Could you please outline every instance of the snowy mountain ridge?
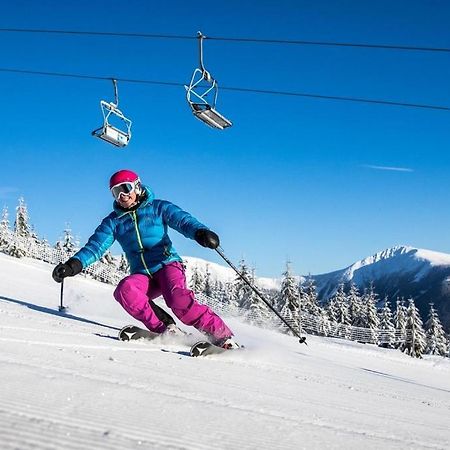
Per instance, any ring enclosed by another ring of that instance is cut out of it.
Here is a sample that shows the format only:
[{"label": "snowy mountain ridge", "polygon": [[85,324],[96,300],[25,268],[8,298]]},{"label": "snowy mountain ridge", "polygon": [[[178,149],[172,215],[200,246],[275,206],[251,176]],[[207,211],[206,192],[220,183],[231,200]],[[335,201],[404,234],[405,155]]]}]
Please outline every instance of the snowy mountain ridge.
[{"label": "snowy mountain ridge", "polygon": [[384,278],[396,276],[406,276],[408,273],[413,275],[409,280],[417,284],[428,275],[435,268],[450,268],[450,255],[444,253],[402,245],[383,250],[354,263],[346,268],[329,273],[317,275],[313,277],[316,280],[321,296],[327,298],[334,293],[336,285],[340,283],[348,283],[352,282],[359,286]]}]

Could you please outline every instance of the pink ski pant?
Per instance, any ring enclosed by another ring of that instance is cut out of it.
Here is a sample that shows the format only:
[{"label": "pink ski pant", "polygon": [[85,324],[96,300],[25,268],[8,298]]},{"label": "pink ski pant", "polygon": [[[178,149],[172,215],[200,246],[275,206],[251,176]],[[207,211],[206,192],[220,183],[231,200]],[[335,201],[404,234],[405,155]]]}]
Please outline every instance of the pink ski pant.
[{"label": "pink ski pant", "polygon": [[165,266],[150,277],[142,274],[133,274],[122,279],[114,292],[114,297],[131,316],[140,321],[151,331],[160,333],[166,329],[166,325],[159,319],[148,302],[162,295],[166,303],[180,321],[187,325],[193,326],[200,331],[211,335],[217,339],[234,335],[219,316],[206,306],[198,303],[193,292],[187,288],[184,269],[181,263],[174,262]]}]

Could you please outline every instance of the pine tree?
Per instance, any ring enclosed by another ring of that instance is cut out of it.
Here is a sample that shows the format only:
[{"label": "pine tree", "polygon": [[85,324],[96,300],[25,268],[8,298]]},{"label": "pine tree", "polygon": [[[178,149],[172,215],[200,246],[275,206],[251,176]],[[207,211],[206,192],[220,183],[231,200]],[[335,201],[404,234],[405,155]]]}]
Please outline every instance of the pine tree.
[{"label": "pine tree", "polygon": [[317,327],[317,331],[319,335],[325,336],[329,335],[332,329],[332,325],[330,321],[329,315],[326,309],[321,308],[320,311],[319,319]]},{"label": "pine tree", "polygon": [[318,296],[314,280],[310,275],[307,280],[305,285],[304,294],[302,294],[302,300],[301,309],[307,313],[312,315],[316,317],[320,316],[320,307],[318,301]]},{"label": "pine tree", "polygon": [[378,296],[375,291],[373,284],[371,282],[369,289],[365,295],[366,311],[367,323],[367,327],[370,331],[370,341],[373,343],[378,343],[377,331],[379,328],[379,319],[377,309]]},{"label": "pine tree", "polygon": [[251,272],[249,268],[243,258],[239,264],[239,272],[241,276],[236,276],[234,283],[234,294],[239,306],[245,309],[249,309],[252,303],[252,297],[254,294],[252,290],[248,285],[242,278],[243,276],[247,281],[251,282]]},{"label": "pine tree", "polygon": [[19,204],[16,208],[16,217],[14,225],[14,231],[16,236],[20,238],[27,238],[31,237],[31,229],[29,223],[29,219],[28,210],[23,197],[19,197]]},{"label": "pine tree", "polygon": [[404,301],[402,297],[402,299],[397,298],[396,305],[396,309],[394,319],[396,334],[396,348],[400,348],[406,340],[406,316],[407,310],[404,305]]},{"label": "pine tree", "polygon": [[360,293],[356,284],[352,282],[350,288],[347,298],[348,303],[349,307],[349,314],[350,320],[351,325],[358,327],[362,327],[366,325],[364,318],[365,317],[364,310],[364,305]]},{"label": "pine tree", "polygon": [[199,293],[203,292],[204,288],[204,278],[199,269],[197,264],[195,264],[192,270],[192,274],[191,276],[189,285],[191,290],[195,292]]},{"label": "pine tree", "polygon": [[71,256],[75,253],[76,247],[75,239],[73,235],[72,236],[72,231],[69,224],[67,224],[65,229],[64,230],[63,238],[59,247],[60,248],[68,255],[66,256]]},{"label": "pine tree", "polygon": [[8,247],[10,239],[10,230],[9,215],[7,206],[3,206],[2,214],[0,224],[0,250],[4,250]]},{"label": "pine tree", "polygon": [[30,252],[30,239],[32,236],[31,229],[29,223],[29,219],[27,207],[22,196],[19,199],[19,204],[16,208],[16,218],[14,224],[14,234],[12,240],[5,251],[11,256],[19,258],[29,256]]},{"label": "pine tree", "polygon": [[207,264],[206,268],[206,272],[204,280],[203,288],[203,292],[206,296],[210,297],[214,297],[214,291],[211,279],[211,273],[209,269],[209,265]]},{"label": "pine tree", "polygon": [[[253,290],[249,285],[250,292],[249,290],[247,299],[248,305],[247,307],[248,311],[247,318],[253,323],[260,324],[264,324],[268,322],[270,315],[268,307],[266,305]],[[250,279],[248,279],[253,287],[255,284],[255,271],[256,270],[252,269]]]},{"label": "pine tree", "polygon": [[337,323],[337,331],[338,336],[345,338],[350,338],[351,334],[349,308],[347,297],[345,290],[344,283],[340,283],[337,291],[334,295],[331,301],[330,307],[331,311],[331,317],[333,317]]},{"label": "pine tree", "polygon": [[388,348],[392,348],[394,346],[395,338],[395,327],[390,306],[389,301],[387,297],[385,297],[384,304],[379,314],[380,323],[379,325],[379,329],[382,330],[381,337],[380,342],[381,340],[380,346]]},{"label": "pine tree", "polygon": [[125,255],[123,254],[121,254],[118,270],[124,273],[128,273],[129,271],[129,264],[127,259]]},{"label": "pine tree", "polygon": [[406,316],[406,335],[407,333],[406,341],[402,347],[402,351],[413,357],[421,358],[426,348],[426,337],[421,318],[418,310],[412,298],[410,298]]},{"label": "pine tree", "polygon": [[433,303],[430,303],[430,309],[428,319],[425,325],[427,346],[426,351],[427,354],[436,354],[442,356],[447,356],[449,349],[449,345],[442,325],[437,312],[434,307]]},{"label": "pine tree", "polygon": [[282,277],[280,291],[280,299],[278,303],[281,307],[281,312],[287,309],[292,312],[298,310],[299,304],[299,293],[297,283],[291,271],[290,262],[286,262],[286,270],[283,272]]}]

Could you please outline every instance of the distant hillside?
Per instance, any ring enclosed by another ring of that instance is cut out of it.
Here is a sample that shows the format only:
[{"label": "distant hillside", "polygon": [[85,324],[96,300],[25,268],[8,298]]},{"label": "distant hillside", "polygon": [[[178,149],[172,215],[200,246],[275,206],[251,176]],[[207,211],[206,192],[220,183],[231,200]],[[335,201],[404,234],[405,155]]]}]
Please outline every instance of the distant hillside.
[{"label": "distant hillside", "polygon": [[398,297],[413,297],[424,319],[427,317],[430,302],[434,303],[446,329],[450,330],[450,254],[441,253],[407,246],[400,246],[387,249],[357,262],[344,269],[329,273],[314,276],[319,296],[322,301],[328,300],[335,292],[339,283],[343,282],[347,284],[354,283],[362,290],[368,287],[371,281],[375,284],[375,289],[381,300],[387,295],[393,302]]}]

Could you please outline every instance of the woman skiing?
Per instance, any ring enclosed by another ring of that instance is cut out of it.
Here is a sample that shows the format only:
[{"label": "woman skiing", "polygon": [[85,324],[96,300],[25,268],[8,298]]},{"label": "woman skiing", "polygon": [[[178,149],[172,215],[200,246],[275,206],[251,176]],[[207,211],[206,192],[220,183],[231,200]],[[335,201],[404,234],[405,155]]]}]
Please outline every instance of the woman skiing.
[{"label": "woman skiing", "polygon": [[194,327],[210,336],[213,343],[224,348],[239,348],[238,344],[232,339],[233,333],[218,315],[205,305],[198,304],[193,292],[187,288],[184,270],[180,256],[176,252],[168,235],[168,227],[175,229],[186,237],[194,239],[202,246],[214,249],[219,246],[219,237],[191,215],[170,202],[156,199],[149,187],[142,185],[139,176],[131,170],[120,170],[112,175],[110,182],[110,190],[115,200],[113,204],[113,212],[104,218],[84,247],[66,262],[58,264],[53,271],[53,279],[57,282],[62,282],[63,278],[76,275],[88,266],[99,260],[116,239],[123,248],[130,266],[131,274],[120,281],[114,293],[114,297],[131,316],[140,321],[152,332],[163,333],[175,329],[174,321],[169,314],[154,304],[152,300],[162,295],[166,303],[181,322]]}]

